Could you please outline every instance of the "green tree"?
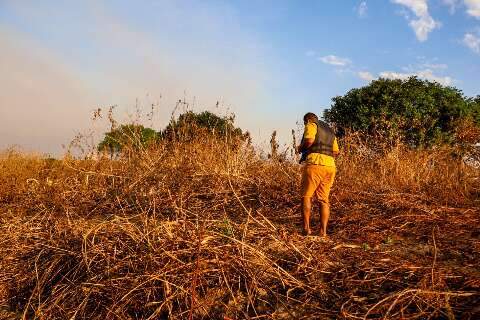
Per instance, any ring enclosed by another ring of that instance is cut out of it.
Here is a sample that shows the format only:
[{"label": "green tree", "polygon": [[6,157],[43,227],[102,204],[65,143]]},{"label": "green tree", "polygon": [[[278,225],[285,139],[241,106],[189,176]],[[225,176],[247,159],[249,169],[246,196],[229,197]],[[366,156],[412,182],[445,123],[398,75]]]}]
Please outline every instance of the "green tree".
[{"label": "green tree", "polygon": [[412,77],[406,80],[398,80],[380,79],[372,82],[367,86],[351,90],[343,96],[334,97],[332,106],[324,112],[324,117],[327,122],[335,125],[340,135],[347,131],[359,131],[389,140],[389,141],[400,140],[414,147],[429,146],[436,144],[455,142],[455,130],[458,123],[468,121],[476,126],[480,126],[480,97],[467,99],[459,89],[442,85],[438,83]]},{"label": "green tree", "polygon": [[477,123],[480,123],[480,95],[478,95],[474,98],[470,99],[471,111],[473,120]]},{"label": "green tree", "polygon": [[241,129],[234,126],[234,116],[229,116],[221,117],[209,111],[204,111],[200,113],[196,113],[189,111],[182,114],[176,119],[172,119],[166,128],[162,131],[161,136],[166,139],[185,139],[190,140],[198,137],[198,133],[203,130],[205,133],[214,135],[220,137],[225,137],[227,136],[233,139],[250,140],[250,134],[247,132],[243,133]]},{"label": "green tree", "polygon": [[158,133],[154,130],[150,128],[135,124],[124,124],[106,133],[104,139],[99,143],[98,148],[99,151],[108,151],[111,156],[121,151],[127,146],[135,150],[139,148],[148,146],[156,141],[159,137]]}]

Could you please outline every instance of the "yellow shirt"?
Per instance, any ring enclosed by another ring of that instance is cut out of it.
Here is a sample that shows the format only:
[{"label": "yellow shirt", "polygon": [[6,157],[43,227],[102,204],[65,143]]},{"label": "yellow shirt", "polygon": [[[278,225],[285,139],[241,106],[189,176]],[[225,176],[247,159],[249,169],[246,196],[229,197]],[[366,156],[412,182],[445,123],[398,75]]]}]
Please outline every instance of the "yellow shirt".
[{"label": "yellow shirt", "polygon": [[[333,167],[335,167],[335,162],[334,157],[323,154],[317,153],[311,153],[307,155],[305,163],[308,164],[312,164]],[[316,135],[317,131],[317,125],[314,123],[308,123],[305,125],[305,129],[303,137],[305,139],[314,139]],[[339,152],[339,149],[336,137],[333,143],[333,152]]]}]

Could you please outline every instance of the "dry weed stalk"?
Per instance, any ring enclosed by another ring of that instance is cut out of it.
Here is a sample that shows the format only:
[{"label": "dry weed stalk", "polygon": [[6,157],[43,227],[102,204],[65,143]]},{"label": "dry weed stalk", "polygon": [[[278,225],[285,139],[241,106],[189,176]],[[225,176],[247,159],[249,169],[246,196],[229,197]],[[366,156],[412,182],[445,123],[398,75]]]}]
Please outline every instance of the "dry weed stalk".
[{"label": "dry weed stalk", "polygon": [[331,242],[300,236],[298,197],[299,167],[296,163],[261,160],[250,147],[199,132],[195,140],[184,141],[178,136],[173,143],[160,143],[115,159],[80,160],[69,157],[59,160],[32,157],[10,151],[0,158],[0,316],[13,319],[192,319],[291,319],[334,318],[353,319],[474,318],[478,313],[480,282],[478,263],[480,257],[479,174],[478,169],[460,165],[452,149],[413,151],[401,146],[373,150],[352,135],[341,142],[343,153],[338,162],[338,177],[332,196]]}]

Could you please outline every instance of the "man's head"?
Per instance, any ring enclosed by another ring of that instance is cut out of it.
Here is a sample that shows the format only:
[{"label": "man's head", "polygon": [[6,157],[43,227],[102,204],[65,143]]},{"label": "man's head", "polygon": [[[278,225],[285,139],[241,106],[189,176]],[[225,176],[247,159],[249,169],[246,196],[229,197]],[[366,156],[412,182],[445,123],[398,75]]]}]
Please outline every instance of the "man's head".
[{"label": "man's head", "polygon": [[304,122],[304,124],[307,124],[309,122],[318,122],[318,117],[313,113],[309,112],[305,114],[303,118]]}]

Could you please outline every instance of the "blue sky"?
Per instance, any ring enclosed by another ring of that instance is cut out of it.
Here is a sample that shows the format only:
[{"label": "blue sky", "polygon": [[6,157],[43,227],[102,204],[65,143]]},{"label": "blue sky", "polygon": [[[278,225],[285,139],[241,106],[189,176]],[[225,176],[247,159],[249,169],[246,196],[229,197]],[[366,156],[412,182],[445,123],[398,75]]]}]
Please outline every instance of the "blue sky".
[{"label": "blue sky", "polygon": [[[414,75],[460,88],[468,96],[480,95],[480,0],[457,0],[283,1],[279,0],[237,1],[29,1],[0,0],[0,148],[18,144],[28,150],[59,154],[76,132],[94,132],[97,138],[107,127],[106,121],[91,123],[91,113],[95,108],[116,105],[119,118],[133,118],[135,103],[146,109],[154,102],[157,116],[144,122],[158,130],[166,124],[177,100],[184,97],[197,111],[206,109],[223,113],[235,112],[238,124],[252,133],[257,143],[264,144],[272,130],[277,130],[282,141],[289,141],[290,132],[306,111],[320,113],[330,105],[331,98],[379,77],[402,78]],[[223,106],[220,111],[214,108],[218,100]]]}]

